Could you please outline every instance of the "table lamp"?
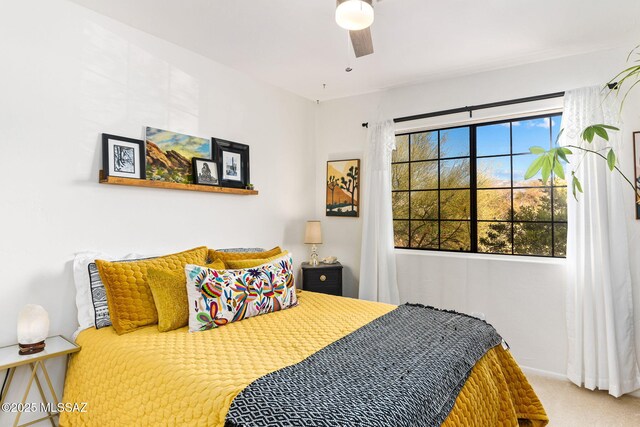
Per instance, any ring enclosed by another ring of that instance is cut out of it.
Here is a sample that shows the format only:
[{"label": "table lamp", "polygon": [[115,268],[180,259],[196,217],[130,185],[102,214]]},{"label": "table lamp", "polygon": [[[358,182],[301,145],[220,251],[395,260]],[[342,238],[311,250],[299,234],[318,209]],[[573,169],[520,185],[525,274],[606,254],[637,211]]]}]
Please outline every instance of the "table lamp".
[{"label": "table lamp", "polygon": [[42,306],[33,304],[27,304],[19,314],[17,328],[17,335],[19,346],[19,354],[24,355],[37,353],[43,351],[45,347],[45,339],[48,335],[50,323],[48,314]]},{"label": "table lamp", "polygon": [[320,221],[307,221],[306,226],[304,244],[312,244],[311,250],[311,254],[309,264],[312,266],[317,266],[318,264],[317,244],[322,244],[322,234],[321,225]]}]

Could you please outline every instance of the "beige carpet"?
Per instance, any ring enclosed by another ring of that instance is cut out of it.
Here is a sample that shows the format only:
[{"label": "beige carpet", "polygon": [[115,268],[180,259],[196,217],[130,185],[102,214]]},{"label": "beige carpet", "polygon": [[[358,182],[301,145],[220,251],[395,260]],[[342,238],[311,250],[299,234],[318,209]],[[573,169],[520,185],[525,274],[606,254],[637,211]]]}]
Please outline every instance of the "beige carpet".
[{"label": "beige carpet", "polygon": [[541,400],[550,420],[549,427],[589,426],[606,427],[640,426],[640,398],[625,396],[617,399],[602,391],[592,391],[577,387],[572,382],[554,379],[527,373],[527,377]]}]

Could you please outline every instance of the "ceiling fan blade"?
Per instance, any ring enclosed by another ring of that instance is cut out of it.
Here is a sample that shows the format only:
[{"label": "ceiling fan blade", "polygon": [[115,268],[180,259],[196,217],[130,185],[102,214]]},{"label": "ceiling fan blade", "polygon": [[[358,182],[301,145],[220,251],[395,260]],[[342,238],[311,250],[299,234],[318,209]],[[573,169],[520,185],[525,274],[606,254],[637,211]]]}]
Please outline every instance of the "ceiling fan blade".
[{"label": "ceiling fan blade", "polygon": [[356,58],[368,55],[374,53],[372,38],[371,34],[370,27],[365,29],[356,31],[349,31],[350,36],[351,40],[354,50]]}]

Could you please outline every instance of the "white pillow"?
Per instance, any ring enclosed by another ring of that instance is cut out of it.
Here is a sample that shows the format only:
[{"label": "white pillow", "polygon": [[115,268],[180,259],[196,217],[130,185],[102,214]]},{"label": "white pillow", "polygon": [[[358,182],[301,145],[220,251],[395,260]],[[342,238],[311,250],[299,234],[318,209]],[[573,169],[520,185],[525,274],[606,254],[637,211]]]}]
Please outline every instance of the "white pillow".
[{"label": "white pillow", "polygon": [[73,271],[76,290],[76,302],[78,314],[77,316],[79,327],[77,331],[73,334],[74,339],[80,331],[91,327],[95,327],[95,313],[92,299],[89,269],[89,264],[94,263],[96,259],[100,259],[109,261],[126,260],[145,258],[145,256],[137,254],[130,254],[123,256],[114,256],[100,252],[91,251],[76,253],[74,260]]}]

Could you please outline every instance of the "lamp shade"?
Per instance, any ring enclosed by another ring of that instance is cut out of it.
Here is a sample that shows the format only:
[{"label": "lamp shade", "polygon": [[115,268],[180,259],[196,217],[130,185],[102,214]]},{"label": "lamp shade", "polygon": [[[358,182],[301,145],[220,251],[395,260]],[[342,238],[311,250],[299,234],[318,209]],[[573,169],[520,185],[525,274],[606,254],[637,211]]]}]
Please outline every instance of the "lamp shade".
[{"label": "lamp shade", "polygon": [[33,304],[27,304],[21,311],[18,317],[17,334],[18,342],[21,348],[21,354],[30,354],[44,349],[44,340],[48,337],[50,323],[48,314],[42,306]]},{"label": "lamp shade", "polygon": [[374,20],[374,11],[372,6],[369,2],[362,0],[346,0],[339,4],[336,9],[335,16],[336,23],[343,28],[352,31],[362,30],[371,26]]},{"label": "lamp shade", "polygon": [[322,244],[322,234],[321,225],[320,221],[307,221],[306,226],[304,244]]}]

